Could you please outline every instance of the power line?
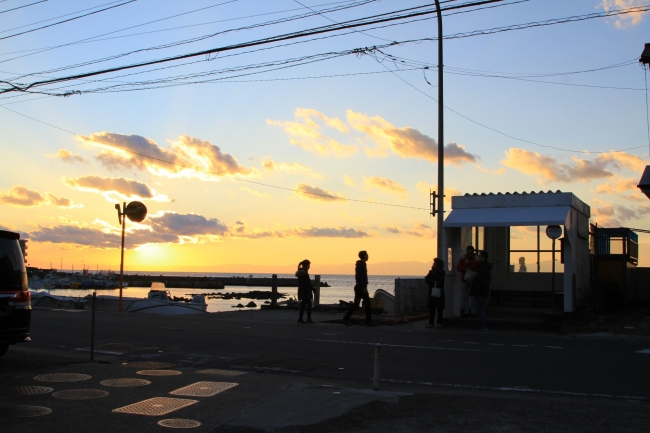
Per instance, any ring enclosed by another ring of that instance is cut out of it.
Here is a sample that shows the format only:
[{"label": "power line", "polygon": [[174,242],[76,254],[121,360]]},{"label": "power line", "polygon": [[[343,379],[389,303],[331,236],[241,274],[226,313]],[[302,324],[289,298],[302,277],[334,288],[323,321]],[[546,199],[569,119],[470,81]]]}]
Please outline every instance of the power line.
[{"label": "power line", "polygon": [[48,1],[49,0],[42,0],[29,4],[21,6],[6,10],[2,11],[0,11],[0,14],[24,8],[31,6]]},{"label": "power line", "polygon": [[25,34],[44,29],[75,20],[88,16],[106,11],[115,8],[123,6],[127,4],[134,2],[138,0],[129,0],[125,2],[117,5],[112,6],[96,11],[91,12],[86,14],[71,18],[61,21],[43,26],[36,28],[13,34],[8,36],[0,37],[0,40],[4,40]]},{"label": "power line", "polygon": [[[326,33],[379,23],[403,19],[435,13],[435,9],[400,14],[394,12],[378,15],[383,17],[372,21],[367,18],[352,20],[336,25],[332,25],[285,34],[257,40],[191,53],[111,68],[54,79],[35,82],[25,86],[17,86],[11,83],[4,82],[12,87],[0,90],[0,94],[12,91],[26,91],[33,87],[94,76],[122,70],[136,68],[195,57],[266,44]],[[485,0],[472,3],[465,3],[455,6],[450,6],[442,10],[450,10],[500,2],[505,0]],[[422,9],[418,7],[413,9]]]},{"label": "power line", "polygon": [[[285,187],[244,179],[230,175],[215,173],[211,171],[201,169],[191,166],[172,162],[119,147],[107,145],[134,155],[174,166],[190,169],[219,177],[227,178],[257,185],[298,193],[334,199],[342,201],[346,201],[402,208],[429,211],[429,208],[423,208],[401,205],[365,200],[354,199],[334,196],[331,195],[304,191],[292,188]],[[74,132],[54,125],[24,114],[3,106],[0,106],[5,109],[14,113],[51,127],[70,134],[81,137],[90,141],[95,142],[90,138]]]}]

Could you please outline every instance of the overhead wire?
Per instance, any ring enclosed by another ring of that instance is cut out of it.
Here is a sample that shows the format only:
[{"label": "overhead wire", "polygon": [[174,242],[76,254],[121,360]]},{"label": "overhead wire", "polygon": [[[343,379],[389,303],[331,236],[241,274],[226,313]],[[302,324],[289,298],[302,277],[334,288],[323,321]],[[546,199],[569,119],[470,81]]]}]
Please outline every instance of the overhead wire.
[{"label": "overhead wire", "polygon": [[[215,176],[235,180],[266,187],[293,192],[299,194],[303,194],[328,198],[337,200],[393,207],[428,211],[431,209],[402,205],[379,202],[371,200],[367,200],[353,199],[345,197],[340,197],[326,194],[311,192],[254,181],[230,175],[217,173],[188,165],[177,163],[119,147],[107,145],[109,146],[140,157],[170,165],[190,169]],[[89,141],[94,142],[91,138],[40,120],[3,106],[0,107],[19,115],[40,123],[70,134],[87,139]]]},{"label": "overhead wire", "polygon": [[29,4],[24,5],[10,9],[0,11],[0,14],[9,12],[17,10],[31,6],[41,3],[49,1],[47,0],[42,0]]},{"label": "overhead wire", "polygon": [[134,2],[138,0],[128,0],[123,3],[102,9],[78,16],[61,21],[36,28],[13,34],[8,36],[0,37],[0,40],[4,40],[22,35],[40,30],[62,24],[79,19],[92,15],[116,8],[117,8]]}]

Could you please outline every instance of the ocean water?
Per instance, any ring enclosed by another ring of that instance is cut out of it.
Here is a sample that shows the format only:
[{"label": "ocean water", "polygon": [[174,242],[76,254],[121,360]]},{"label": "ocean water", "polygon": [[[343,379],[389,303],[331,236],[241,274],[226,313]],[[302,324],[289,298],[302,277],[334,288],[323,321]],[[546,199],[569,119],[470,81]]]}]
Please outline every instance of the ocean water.
[{"label": "ocean water", "polygon": [[[354,275],[321,275],[321,282],[327,282],[331,287],[321,287],[321,304],[338,304],[339,300],[352,301],[354,297]],[[167,290],[174,296],[182,296],[187,297],[191,294],[202,293],[244,293],[255,290],[262,291],[271,291],[271,287],[243,286],[227,286],[223,289],[185,288],[171,288]],[[413,278],[413,276],[375,276],[369,275],[369,284],[368,289],[371,295],[378,289],[382,289],[394,294],[395,278]],[[252,299],[242,298],[241,300],[233,299],[226,300],[220,299],[207,299],[208,312],[232,311],[237,310],[235,306],[239,304],[246,305]],[[159,275],[223,277],[241,276],[246,277],[250,275],[254,277],[271,277],[271,274],[206,273],[155,272]],[[54,295],[83,298],[93,292],[93,290],[64,289],[37,290],[45,291]],[[123,292],[123,297],[146,298],[150,288],[138,288],[126,287]],[[297,287],[279,287],[278,292],[287,295],[281,301],[297,296]],[[109,290],[97,290],[98,296],[104,295],[119,296],[119,288]],[[277,274],[279,278],[296,278],[291,274]],[[258,307],[245,309],[259,309],[264,300],[253,300]],[[154,274],[142,272],[128,272],[134,274]],[[312,281],[315,275],[311,275]]]}]

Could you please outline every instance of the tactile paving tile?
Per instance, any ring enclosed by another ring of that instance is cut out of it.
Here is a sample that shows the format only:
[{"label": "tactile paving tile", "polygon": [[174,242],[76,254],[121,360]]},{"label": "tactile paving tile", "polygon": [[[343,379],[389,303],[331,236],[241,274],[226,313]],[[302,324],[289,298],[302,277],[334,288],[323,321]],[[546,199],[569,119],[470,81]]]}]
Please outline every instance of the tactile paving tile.
[{"label": "tactile paving tile", "polygon": [[92,378],[90,375],[74,373],[54,373],[50,374],[45,374],[34,377],[34,380],[46,382],[76,382],[88,380]]},{"label": "tactile paving tile", "polygon": [[38,406],[20,405],[15,406],[10,406],[0,407],[0,419],[17,418],[27,418],[41,416],[46,415],[52,412],[52,410],[46,407]]},{"label": "tactile paving tile", "polygon": [[125,363],[124,366],[129,367],[148,369],[165,369],[169,368],[174,367],[174,364],[165,363],[161,362],[149,361],[142,362],[138,361],[140,362]]},{"label": "tactile paving tile", "polygon": [[170,394],[175,395],[195,397],[210,397],[225,391],[238,385],[237,383],[220,382],[202,381],[178,389],[170,392]]},{"label": "tactile paving tile", "polygon": [[119,378],[117,379],[109,379],[101,381],[100,384],[105,386],[116,387],[134,387],[145,386],[151,384],[151,382],[147,380],[142,379],[126,378]]},{"label": "tactile paving tile", "polygon": [[162,397],[155,397],[116,409],[112,412],[152,416],[161,416],[194,404],[199,402],[198,400],[194,400]]},{"label": "tactile paving tile", "polygon": [[39,386],[16,386],[12,387],[6,387],[0,388],[0,395],[7,396],[24,396],[33,395],[46,394],[52,392],[53,390],[52,388]]},{"label": "tactile paving tile", "polygon": [[178,371],[170,370],[141,370],[143,371],[138,371],[136,374],[148,376],[172,376],[181,375],[182,373]]},{"label": "tactile paving tile", "polygon": [[74,389],[72,390],[67,390],[55,392],[52,395],[53,397],[61,399],[76,400],[86,400],[106,397],[110,394],[105,391],[100,390],[88,389]]},{"label": "tactile paving tile", "polygon": [[210,369],[205,369],[207,370],[203,370],[197,371],[197,373],[206,374],[220,375],[225,376],[238,376],[246,374],[246,372],[242,371],[232,370]]},{"label": "tactile paving tile", "polygon": [[164,420],[160,420],[157,424],[164,427],[171,428],[194,428],[199,427],[203,424],[200,422],[195,420],[183,419],[165,419]]}]

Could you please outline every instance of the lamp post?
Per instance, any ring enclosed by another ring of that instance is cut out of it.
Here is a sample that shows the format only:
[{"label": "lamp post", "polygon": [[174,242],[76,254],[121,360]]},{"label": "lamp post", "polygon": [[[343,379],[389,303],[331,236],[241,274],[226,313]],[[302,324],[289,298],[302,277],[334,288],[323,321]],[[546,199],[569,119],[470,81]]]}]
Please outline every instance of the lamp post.
[{"label": "lamp post", "polygon": [[438,32],[438,185],[437,198],[438,202],[437,211],[437,243],[438,257],[446,261],[443,226],[444,214],[444,133],[443,72],[443,34],[441,10],[439,0],[435,0],[437,14]]},{"label": "lamp post", "polygon": [[119,312],[122,312],[123,283],[124,261],[125,231],[125,222],[127,218],[133,222],[140,222],[144,220],[147,214],[147,207],[141,202],[135,201],[130,203],[127,205],[125,201],[121,209],[119,204],[115,204],[115,208],[118,213],[118,219],[122,227],[121,240],[120,280],[119,304]]}]

